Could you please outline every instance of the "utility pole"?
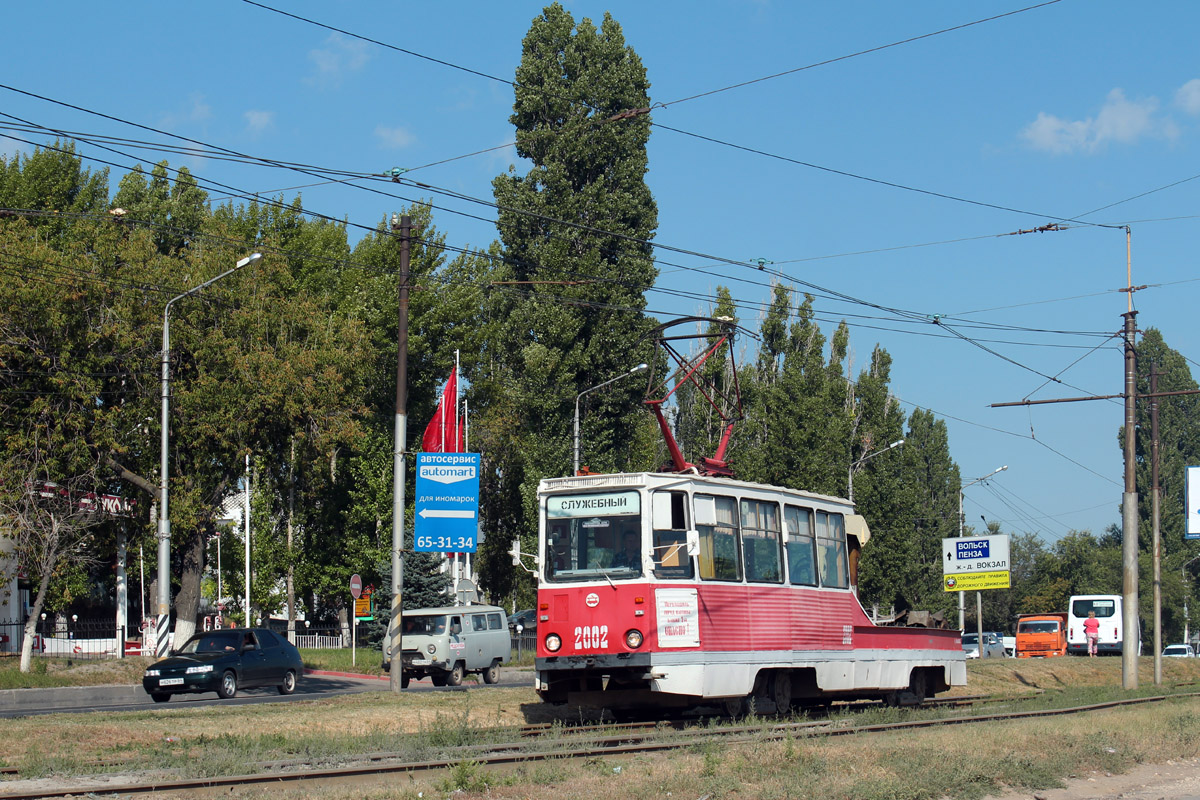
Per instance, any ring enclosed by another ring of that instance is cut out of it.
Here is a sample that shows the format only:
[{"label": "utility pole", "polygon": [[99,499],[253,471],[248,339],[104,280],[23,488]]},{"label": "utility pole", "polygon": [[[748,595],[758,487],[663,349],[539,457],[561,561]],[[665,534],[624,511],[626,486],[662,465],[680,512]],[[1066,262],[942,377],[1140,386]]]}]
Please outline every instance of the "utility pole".
[{"label": "utility pole", "polygon": [[1136,448],[1135,444],[1136,358],[1135,340],[1137,311],[1131,310],[1124,314],[1125,386],[1124,400],[1125,406],[1124,447],[1125,484],[1122,504],[1123,554],[1123,582],[1122,683],[1124,690],[1138,689],[1138,675],[1137,646],[1139,642],[1138,605],[1138,498],[1135,473]]},{"label": "utility pole", "polygon": [[392,580],[392,600],[390,612],[388,637],[390,644],[390,691],[398,694],[402,688],[401,617],[402,613],[404,524],[404,492],[405,474],[408,324],[409,261],[410,257],[411,219],[407,214],[398,218],[392,215],[392,230],[400,233],[401,260],[400,267],[398,326],[398,357],[394,435],[393,483]]},{"label": "utility pole", "polygon": [[1161,488],[1159,482],[1159,470],[1160,462],[1158,416],[1158,398],[1153,396],[1157,393],[1157,379],[1159,374],[1156,363],[1152,363],[1150,377],[1152,445],[1152,523],[1153,529],[1152,550],[1153,572],[1153,613],[1154,685],[1159,687],[1162,682],[1161,599],[1161,549],[1160,510]]}]

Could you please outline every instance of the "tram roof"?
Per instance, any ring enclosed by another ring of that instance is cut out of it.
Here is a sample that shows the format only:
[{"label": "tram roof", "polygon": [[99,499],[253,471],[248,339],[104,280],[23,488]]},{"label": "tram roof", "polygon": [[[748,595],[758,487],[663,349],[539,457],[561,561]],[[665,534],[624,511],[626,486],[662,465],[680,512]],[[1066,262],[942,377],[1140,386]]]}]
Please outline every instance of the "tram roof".
[{"label": "tram roof", "polygon": [[847,499],[808,491],[746,481],[726,477],[657,472],[639,472],[635,473],[615,473],[545,478],[540,481],[539,492],[557,492],[569,489],[598,489],[623,486],[659,488],[682,483],[707,487],[728,488],[741,488],[763,493],[773,493],[822,501],[847,506],[852,505]]}]

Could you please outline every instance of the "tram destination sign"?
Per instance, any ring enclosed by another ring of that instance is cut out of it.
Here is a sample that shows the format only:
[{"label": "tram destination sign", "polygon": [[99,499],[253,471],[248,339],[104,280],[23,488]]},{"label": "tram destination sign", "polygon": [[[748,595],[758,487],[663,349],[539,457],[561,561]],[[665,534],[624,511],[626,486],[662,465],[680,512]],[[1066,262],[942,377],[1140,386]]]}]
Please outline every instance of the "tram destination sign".
[{"label": "tram destination sign", "polygon": [[477,547],[480,455],[476,453],[448,453],[418,453],[415,499],[414,551],[425,552],[475,552]]},{"label": "tram destination sign", "polygon": [[1010,555],[1008,535],[947,538],[943,539],[943,570],[945,591],[958,591],[1006,588],[1010,587]]}]

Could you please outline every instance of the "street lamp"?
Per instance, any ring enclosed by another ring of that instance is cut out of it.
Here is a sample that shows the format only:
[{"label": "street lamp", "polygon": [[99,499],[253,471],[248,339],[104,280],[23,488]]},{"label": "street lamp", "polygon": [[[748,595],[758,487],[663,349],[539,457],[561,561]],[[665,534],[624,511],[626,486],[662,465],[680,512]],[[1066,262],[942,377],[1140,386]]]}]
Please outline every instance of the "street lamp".
[{"label": "street lamp", "polygon": [[[962,485],[959,492],[959,538],[963,537],[964,532],[963,507],[963,496],[965,489],[973,485],[984,481],[992,476],[1008,469],[1006,464],[981,477]],[[959,616],[958,627],[960,631],[965,630],[965,612],[964,593],[960,590],[958,598],[958,608]],[[982,620],[981,613],[978,613],[979,652],[981,657],[983,653],[982,628]],[[981,612],[981,597],[977,591],[977,607]]]},{"label": "street lamp", "polygon": [[848,471],[848,500],[852,506],[854,501],[853,478],[855,468],[872,458],[904,444],[905,440],[901,439],[878,451],[865,455],[851,464]]},{"label": "street lamp", "polygon": [[573,448],[574,457],[573,462],[574,467],[573,474],[578,475],[580,466],[580,399],[586,394],[647,369],[649,365],[642,363],[614,378],[584,390],[577,395],[575,402]]},{"label": "street lamp", "polygon": [[236,262],[235,267],[171,299],[164,308],[163,322],[161,376],[161,414],[160,493],[159,501],[160,515],[158,533],[158,611],[156,623],[156,655],[163,658],[167,653],[170,598],[169,574],[170,570],[170,525],[168,512],[169,476],[168,470],[170,373],[170,350],[169,313],[172,303],[197,293],[215,282],[252,263],[259,261],[262,257],[262,253],[254,253]]}]

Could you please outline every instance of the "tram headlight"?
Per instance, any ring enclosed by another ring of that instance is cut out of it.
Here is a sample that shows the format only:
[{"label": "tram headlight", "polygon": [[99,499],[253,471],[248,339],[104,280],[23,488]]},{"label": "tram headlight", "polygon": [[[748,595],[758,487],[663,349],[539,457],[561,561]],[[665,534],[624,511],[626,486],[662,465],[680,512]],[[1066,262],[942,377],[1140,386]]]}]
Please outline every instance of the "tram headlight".
[{"label": "tram headlight", "polygon": [[557,634],[551,633],[546,636],[545,641],[546,649],[550,652],[556,652],[561,648],[562,644],[561,638]]},{"label": "tram headlight", "polygon": [[625,641],[627,646],[631,649],[636,649],[640,647],[643,642],[643,636],[642,632],[636,629],[631,629],[625,633]]}]

